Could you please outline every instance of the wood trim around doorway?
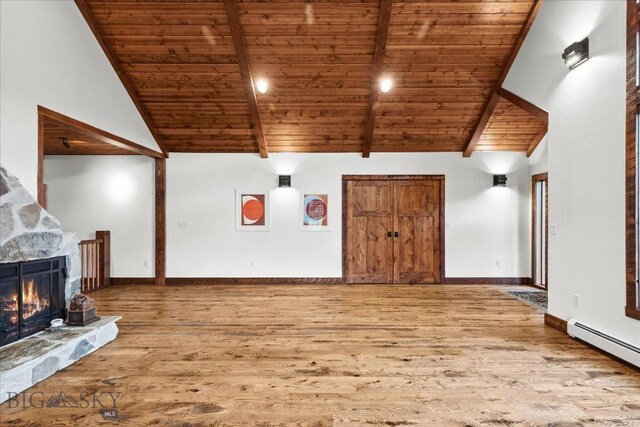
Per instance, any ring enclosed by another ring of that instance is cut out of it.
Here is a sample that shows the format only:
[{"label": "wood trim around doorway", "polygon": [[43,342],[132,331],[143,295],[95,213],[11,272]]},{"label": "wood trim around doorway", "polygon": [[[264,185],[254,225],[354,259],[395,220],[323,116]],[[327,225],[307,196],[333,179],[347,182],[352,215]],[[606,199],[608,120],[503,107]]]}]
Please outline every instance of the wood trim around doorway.
[{"label": "wood trim around doorway", "polygon": [[425,180],[440,181],[440,198],[439,202],[440,228],[440,280],[439,284],[443,284],[446,282],[445,273],[445,175],[342,175],[342,275],[343,283],[347,283],[347,208],[348,204],[347,195],[347,181],[389,180],[394,181],[401,180]]},{"label": "wood trim around doorway", "polygon": [[155,280],[157,284],[164,284],[165,280],[166,250],[166,221],[165,192],[166,178],[165,161],[166,155],[162,153],[136,143],[68,116],[39,105],[37,106],[38,120],[37,199],[39,204],[46,209],[46,203],[44,179],[45,134],[44,130],[45,119],[52,120],[65,127],[79,132],[87,136],[108,144],[116,146],[137,155],[145,156],[155,160],[155,205],[156,219],[155,223],[156,241],[155,249],[156,271]]},{"label": "wood trim around doorway", "polygon": [[[535,287],[547,290],[548,288],[548,238],[549,234],[548,231],[549,227],[548,222],[548,194],[549,190],[548,185],[548,173],[539,173],[541,174],[532,175],[531,194],[532,211],[531,220],[531,285]],[[536,217],[537,213],[536,206],[536,184],[542,181],[546,182],[545,191],[545,214],[546,218],[544,231],[545,235],[545,286],[538,286],[536,283],[536,272],[537,268],[536,261],[536,250],[537,250],[535,237],[536,231]]]},{"label": "wood trim around doorway", "polygon": [[166,285],[166,162],[163,157],[162,159],[155,159],[155,285]]},{"label": "wood trim around doorway", "polygon": [[625,183],[626,194],[625,201],[626,220],[625,229],[625,264],[626,292],[625,315],[640,321],[640,299],[637,278],[638,237],[636,229],[637,225],[638,203],[637,197],[638,187],[637,181],[638,157],[636,153],[637,148],[638,118],[640,100],[638,95],[637,74],[638,67],[637,60],[637,38],[640,31],[639,16],[640,5],[634,0],[627,0],[626,53],[626,83],[625,146],[625,168],[626,172]]}]

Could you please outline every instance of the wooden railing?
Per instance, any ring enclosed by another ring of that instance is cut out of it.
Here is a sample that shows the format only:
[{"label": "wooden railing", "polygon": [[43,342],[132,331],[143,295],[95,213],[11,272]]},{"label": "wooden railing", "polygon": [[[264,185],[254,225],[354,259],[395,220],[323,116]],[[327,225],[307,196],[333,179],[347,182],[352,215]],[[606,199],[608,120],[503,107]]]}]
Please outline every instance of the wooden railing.
[{"label": "wooden railing", "polygon": [[84,293],[90,292],[110,285],[110,231],[96,231],[96,238],[92,240],[84,240],[79,243],[79,248],[81,260],[81,292]]}]

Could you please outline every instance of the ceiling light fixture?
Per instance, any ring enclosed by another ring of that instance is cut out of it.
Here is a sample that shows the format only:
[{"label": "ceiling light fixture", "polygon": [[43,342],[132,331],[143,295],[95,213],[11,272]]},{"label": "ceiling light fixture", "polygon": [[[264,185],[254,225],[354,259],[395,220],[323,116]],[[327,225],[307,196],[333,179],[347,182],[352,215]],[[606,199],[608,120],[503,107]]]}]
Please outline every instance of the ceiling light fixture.
[{"label": "ceiling light fixture", "polygon": [[386,77],[388,78],[383,78],[380,83],[380,88],[381,92],[386,93],[388,93],[391,89],[393,85],[391,78]]},{"label": "ceiling light fixture", "polygon": [[562,55],[562,59],[564,60],[564,64],[571,70],[572,70],[585,62],[589,59],[589,41],[588,37],[580,41],[573,43],[565,49]]},{"label": "ceiling light fixture", "polygon": [[256,88],[261,94],[265,94],[268,90],[268,85],[269,87],[267,80],[261,78],[256,81]]}]

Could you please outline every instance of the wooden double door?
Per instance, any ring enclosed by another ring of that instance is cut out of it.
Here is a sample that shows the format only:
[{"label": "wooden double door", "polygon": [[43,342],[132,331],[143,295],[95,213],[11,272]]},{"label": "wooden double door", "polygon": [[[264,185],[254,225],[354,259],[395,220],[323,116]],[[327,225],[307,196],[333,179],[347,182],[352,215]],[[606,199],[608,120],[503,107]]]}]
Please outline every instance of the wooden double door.
[{"label": "wooden double door", "polygon": [[344,176],[345,206],[344,237],[345,258],[344,263],[346,283],[440,283],[443,275],[443,241],[442,224],[444,217],[444,176]]}]

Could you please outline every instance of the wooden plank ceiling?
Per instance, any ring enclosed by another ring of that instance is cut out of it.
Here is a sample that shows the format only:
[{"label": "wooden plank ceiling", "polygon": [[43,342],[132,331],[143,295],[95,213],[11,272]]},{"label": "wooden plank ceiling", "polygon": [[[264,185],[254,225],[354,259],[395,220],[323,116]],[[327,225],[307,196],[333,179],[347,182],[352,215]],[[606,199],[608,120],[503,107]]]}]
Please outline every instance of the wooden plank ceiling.
[{"label": "wooden plank ceiling", "polygon": [[487,123],[483,130],[475,147],[476,151],[525,151],[529,156],[547,133],[548,116],[546,112],[506,91],[501,90],[497,92],[497,102]]},{"label": "wooden plank ceiling", "polygon": [[[365,129],[371,125],[370,150],[374,152],[406,151],[465,151],[489,100],[500,82],[522,31],[538,2],[531,0],[480,0],[390,2],[390,20],[380,16],[381,0],[317,1],[319,2],[242,0],[232,5],[208,0],[125,1],[75,0],[124,81],[130,82],[128,90],[151,120],[157,140],[168,152],[259,152],[262,138],[265,152],[365,152]],[[531,117],[507,106],[504,101],[498,104],[477,148],[483,150],[526,150],[530,145]],[[245,59],[252,79],[266,78],[270,86],[266,95],[252,91],[257,101],[257,115],[251,111],[251,81],[243,78],[242,69]],[[387,93],[376,93],[378,81],[383,76],[393,79],[393,88]],[[527,132],[510,133],[506,140],[497,137],[505,122],[518,131],[521,124]],[[381,71],[374,76],[375,55],[381,56]],[[232,30],[236,18],[240,28]]]},{"label": "wooden plank ceiling", "polygon": [[44,155],[130,155],[136,153],[106,142],[78,129],[66,126],[55,120],[46,117],[43,119]]}]

